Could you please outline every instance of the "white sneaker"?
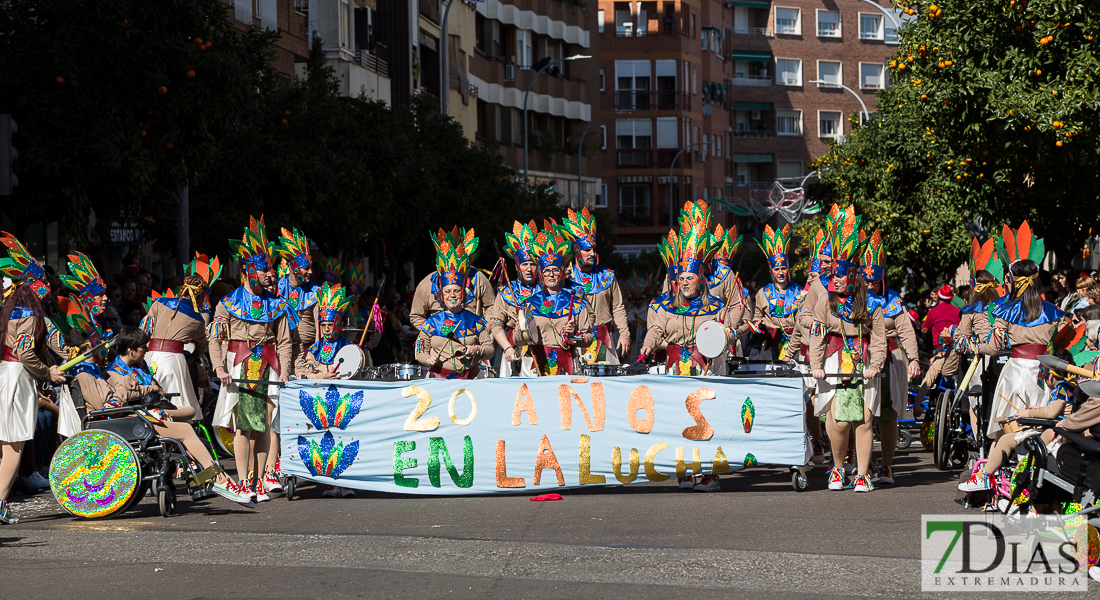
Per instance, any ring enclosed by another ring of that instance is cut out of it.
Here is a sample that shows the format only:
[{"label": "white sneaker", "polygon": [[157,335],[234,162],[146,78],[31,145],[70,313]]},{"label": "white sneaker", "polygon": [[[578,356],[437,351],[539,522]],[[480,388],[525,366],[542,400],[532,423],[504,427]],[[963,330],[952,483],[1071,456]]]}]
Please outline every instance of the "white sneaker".
[{"label": "white sneaker", "polygon": [[266,492],[262,484],[258,482],[257,483],[254,489],[253,496],[254,501],[258,503],[263,502],[270,501],[270,496]]},{"label": "white sneaker", "polygon": [[264,473],[263,482],[263,489],[269,494],[283,491],[283,487],[275,475],[274,471],[269,471]]},{"label": "white sneaker", "polygon": [[355,491],[350,488],[341,487],[337,487],[338,490],[342,498],[355,497]]},{"label": "white sneaker", "polygon": [[870,476],[866,475],[857,475],[853,482],[854,492],[869,492],[874,489],[874,485],[872,484]]},{"label": "white sneaker", "polygon": [[694,481],[694,477],[689,476],[689,477],[678,478],[678,489],[685,489],[689,490],[693,489],[695,485]]},{"label": "white sneaker", "polygon": [[231,501],[242,505],[249,508],[255,508],[255,504],[252,501],[250,496],[246,493],[242,493],[242,488],[230,480],[227,480],[226,484],[220,484],[214,483],[210,489],[215,493]]},{"label": "white sneaker", "polygon": [[1099,582],[1100,582],[1100,566],[1094,566],[1089,569],[1088,573],[1090,577]]},{"label": "white sneaker", "polygon": [[845,486],[845,474],[842,468],[834,467],[828,472],[828,489],[833,490],[842,490]]},{"label": "white sneaker", "polygon": [[989,475],[983,470],[977,470],[967,482],[958,484],[958,490],[965,492],[972,492],[988,490],[992,488]]},{"label": "white sneaker", "polygon": [[338,492],[336,486],[326,486],[326,488],[322,494],[323,497],[327,497],[332,498],[338,497]]},{"label": "white sneaker", "polygon": [[45,489],[50,487],[49,481],[36,471],[29,476],[24,478],[24,480],[28,486],[35,490]]}]

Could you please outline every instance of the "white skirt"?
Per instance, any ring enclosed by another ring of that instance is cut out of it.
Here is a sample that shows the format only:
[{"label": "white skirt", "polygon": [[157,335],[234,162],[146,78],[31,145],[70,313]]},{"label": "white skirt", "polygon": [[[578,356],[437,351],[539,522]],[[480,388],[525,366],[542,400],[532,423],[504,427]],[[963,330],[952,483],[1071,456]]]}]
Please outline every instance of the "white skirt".
[{"label": "white skirt", "polygon": [[37,403],[36,381],[20,362],[1,361],[0,366],[0,442],[16,443],[33,439],[37,418],[38,401]]},{"label": "white skirt", "polygon": [[499,377],[503,378],[516,376],[523,377],[539,377],[537,365],[534,359],[529,353],[522,357],[520,368],[517,374],[513,369],[513,363],[502,359],[500,360]]},{"label": "white skirt", "polygon": [[81,431],[82,424],[74,404],[68,384],[57,387],[58,393],[58,404],[59,412],[57,426],[57,434],[64,437],[71,437]]},{"label": "white skirt", "polygon": [[[234,423],[235,409],[238,401],[239,387],[235,382],[228,385],[221,385],[213,419],[213,425],[233,429]],[[271,421],[271,425],[278,433],[279,403],[279,394],[280,388],[275,385],[270,385],[268,389],[268,396],[274,405]],[[240,378],[241,368],[244,362],[234,367],[235,352],[227,351],[225,369],[235,378]],[[276,384],[279,382],[279,376],[274,369],[269,369],[269,381]]]},{"label": "white skirt", "polygon": [[989,423],[987,429],[989,437],[1002,430],[1000,420],[1015,414],[1017,410],[1045,406],[1049,401],[1049,389],[1038,383],[1038,377],[1040,365],[1039,360],[1020,358],[1009,358],[1000,374],[993,397]]},{"label": "white skirt", "polygon": [[908,376],[907,371],[908,361],[906,353],[900,348],[893,350],[887,362],[887,366],[890,370],[890,387],[892,406],[897,415],[901,415],[906,404],[908,393]]},{"label": "white skirt", "polygon": [[149,351],[146,355],[145,359],[156,380],[165,392],[179,394],[169,399],[178,408],[192,407],[195,411],[196,418],[201,420],[202,416],[201,406],[196,393],[196,389],[191,380],[184,354],[155,351]]},{"label": "white skirt", "polygon": [[[831,377],[816,381],[816,394],[814,398],[814,408],[816,416],[822,416],[829,412],[839,378]],[[881,398],[880,391],[881,378],[875,378],[870,382],[864,381],[862,385],[862,391],[864,407],[870,410],[870,415],[877,415]],[[835,373],[840,371],[840,350],[832,355],[826,357],[823,367],[823,371]]]}]

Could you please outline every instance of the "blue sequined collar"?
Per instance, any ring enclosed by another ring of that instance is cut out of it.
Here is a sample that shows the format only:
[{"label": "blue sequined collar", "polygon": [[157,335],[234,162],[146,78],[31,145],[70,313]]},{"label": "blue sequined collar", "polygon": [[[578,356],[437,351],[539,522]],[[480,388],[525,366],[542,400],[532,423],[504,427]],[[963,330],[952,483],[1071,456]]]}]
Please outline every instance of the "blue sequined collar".
[{"label": "blue sequined collar", "polygon": [[336,354],[344,347],[352,343],[343,336],[337,336],[335,340],[331,341],[323,339],[319,340],[309,347],[309,351],[318,362],[325,365],[329,365],[333,364]]},{"label": "blue sequined collar", "polygon": [[574,286],[564,288],[556,294],[550,294],[542,287],[526,300],[526,305],[534,314],[552,318],[560,318],[568,316],[571,311],[574,316],[578,314],[588,305],[582,288]]},{"label": "blue sequined collar", "polygon": [[574,285],[584,290],[584,293],[590,295],[596,294],[605,290],[615,281],[615,272],[600,265],[595,265],[591,273],[583,272],[575,263],[573,266],[571,280]]},{"label": "blue sequined collar", "polygon": [[892,289],[887,288],[885,297],[883,299],[883,304],[884,318],[896,318],[904,313],[907,313],[905,304],[899,293]]},{"label": "blue sequined collar", "polygon": [[34,312],[29,308],[21,306],[15,306],[12,311],[10,316],[10,320],[20,319],[21,318],[34,317]]},{"label": "blue sequined collar", "polygon": [[116,356],[109,366],[107,370],[119,374],[130,377],[136,380],[142,385],[152,385],[152,375],[144,361],[134,366],[127,365],[120,356]]},{"label": "blue sequined collar", "polygon": [[160,297],[155,302],[165,306],[171,310],[175,310],[179,306],[178,313],[199,321],[203,321],[203,317],[194,308],[189,298],[170,298]]},{"label": "blue sequined collar", "polygon": [[227,311],[234,316],[243,320],[256,323],[266,323],[274,321],[284,314],[289,306],[284,299],[270,295],[267,291],[263,291],[259,296],[251,294],[244,285],[232,291],[220,303],[226,307]]},{"label": "blue sequined collar", "polygon": [[453,334],[456,338],[479,335],[485,329],[486,321],[471,311],[464,310],[458,314],[444,311],[437,312],[426,319],[421,326],[421,330],[430,335],[435,336],[446,337]]},{"label": "blue sequined collar", "polygon": [[296,311],[300,311],[308,309],[315,305],[318,299],[316,294],[320,287],[312,280],[308,280],[299,286],[294,286],[291,278],[296,276],[292,274],[281,277],[278,282],[278,290],[279,296],[285,300],[291,308]]},{"label": "blue sequined collar", "polygon": [[802,300],[801,295],[802,287],[792,282],[788,282],[786,290],[781,292],[775,288],[774,282],[767,284],[763,289],[764,296],[769,306],[768,314],[775,317],[786,317],[800,309],[802,304]]},{"label": "blue sequined collar", "polygon": [[1052,304],[1044,300],[1042,304],[1042,311],[1038,318],[1032,321],[1026,321],[1022,299],[1016,298],[1005,301],[995,308],[993,312],[994,317],[1002,319],[1010,323],[1026,327],[1035,327],[1056,321],[1064,315],[1062,311]]},{"label": "blue sequined collar", "polygon": [[534,285],[529,286],[517,280],[515,281],[510,281],[508,286],[500,288],[500,293],[506,303],[515,308],[520,308],[523,303],[532,295],[542,287],[536,282]]},{"label": "blue sequined collar", "polygon": [[729,275],[731,271],[730,267],[715,260],[713,264],[714,266],[707,278],[707,285],[711,290],[721,284]]},{"label": "blue sequined collar", "polygon": [[688,306],[674,306],[675,297],[667,293],[655,300],[656,308],[681,316],[699,317],[717,314],[721,310],[723,303],[721,300],[713,296],[708,296],[709,300],[709,304],[704,307],[702,295],[690,300]]}]

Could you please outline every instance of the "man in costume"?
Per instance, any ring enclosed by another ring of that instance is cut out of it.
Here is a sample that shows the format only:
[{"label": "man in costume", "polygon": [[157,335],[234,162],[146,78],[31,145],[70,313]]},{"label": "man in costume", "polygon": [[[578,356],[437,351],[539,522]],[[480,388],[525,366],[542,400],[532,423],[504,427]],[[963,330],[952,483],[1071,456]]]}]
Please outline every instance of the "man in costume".
[{"label": "man in costume", "polygon": [[[152,301],[139,327],[149,336],[147,360],[159,383],[165,392],[178,395],[170,397],[170,401],[178,407],[191,407],[201,420],[202,408],[187,365],[193,363],[207,352],[206,324],[203,313],[210,311],[207,294],[208,287],[221,274],[221,266],[217,256],[209,261],[206,256],[196,253],[196,257],[184,268],[185,279],[177,297],[161,296]],[[195,345],[194,349],[188,356],[184,348],[189,342]]]},{"label": "man in costume", "polygon": [[296,228],[292,231],[282,228],[279,243],[276,247],[276,252],[286,261],[289,272],[278,279],[278,294],[295,313],[297,326],[292,333],[294,345],[293,358],[296,362],[318,338],[318,325],[317,292],[319,287],[313,279],[313,267],[308,238]]},{"label": "man in costume", "polygon": [[86,305],[105,331],[111,331],[106,326],[103,319],[108,300],[104,282],[88,257],[79,251],[68,256],[68,267],[71,275],[60,275],[59,277],[66,286],[78,293]]},{"label": "man in costume", "polygon": [[749,331],[748,322],[751,316],[751,311],[746,290],[740,279],[732,270],[732,261],[738,250],[743,236],[738,236],[736,226],[726,230],[719,223],[715,228],[715,237],[718,243],[718,249],[714,257],[705,268],[706,280],[709,294],[722,300],[738,334],[738,346],[730,350],[737,353],[741,352],[740,341]]},{"label": "man in costume", "polygon": [[340,333],[342,324],[343,314],[351,302],[342,286],[325,282],[317,295],[317,301],[319,325],[319,339],[304,351],[296,366],[296,373],[303,378],[316,379],[331,379],[339,376],[335,362],[336,354],[343,348],[352,343]]},{"label": "man in costume", "polygon": [[761,288],[755,296],[755,306],[752,318],[748,322],[753,332],[766,335],[765,348],[773,352],[776,360],[782,361],[796,354],[799,349],[788,346],[795,327],[795,316],[801,305],[802,299],[802,286],[790,281],[788,254],[791,237],[790,225],[786,225],[782,230],[775,231],[769,226],[765,226],[762,240],[758,242],[768,261],[772,282]]},{"label": "man in costume", "polygon": [[[484,317],[489,308],[493,306],[495,299],[495,294],[488,278],[472,266],[479,252],[478,240],[473,229],[461,229],[456,226],[449,233],[440,228],[433,238],[433,243],[438,250],[444,241],[454,248],[461,243],[468,252],[468,271],[465,275],[466,288],[465,306],[480,317]],[[410,309],[409,319],[413,328],[420,329],[425,319],[443,309],[438,300],[439,293],[438,272],[433,271],[419,282],[415,290]]]},{"label": "man in costume", "polygon": [[278,425],[278,387],[274,383],[287,381],[292,367],[292,345],[287,302],[264,289],[273,285],[275,277],[270,260],[269,245],[263,220],[250,217],[250,223],[241,240],[228,240],[245,277],[242,285],[224,297],[218,305],[208,333],[211,359],[221,384],[213,425],[236,429],[234,446],[238,475],[246,474],[239,484],[260,502],[268,499],[263,480],[273,472],[265,472],[270,441],[267,428]]},{"label": "man in costume", "polygon": [[465,280],[469,271],[468,259],[474,248],[463,241],[452,246],[451,240],[440,241],[436,240],[436,261],[439,302],[443,309],[426,318],[421,325],[415,348],[416,360],[428,368],[434,377],[450,379],[475,379],[480,373],[480,363],[493,355],[493,345],[488,326],[484,319],[465,308],[467,284]]},{"label": "man in costume", "polygon": [[528,297],[524,308],[530,312],[533,322],[531,327],[533,342],[529,347],[541,375],[576,374],[580,364],[579,352],[594,341],[593,314],[587,303],[583,288],[572,285],[566,277],[565,267],[573,257],[573,245],[561,228],[547,220],[542,229],[536,236],[532,249],[540,269],[540,289]]},{"label": "man in costume", "polygon": [[570,282],[584,292],[587,304],[594,314],[595,332],[595,343],[585,351],[585,361],[590,363],[603,362],[619,365],[621,357],[628,356],[630,347],[630,330],[621,288],[613,271],[598,264],[595,219],[586,207],[579,213],[569,208],[560,229],[570,237],[574,245],[575,260],[570,266]]},{"label": "man in costume", "polygon": [[[516,263],[517,279],[508,281],[500,289],[493,305],[487,313],[487,319],[493,339],[503,350],[503,358],[501,362],[500,377],[507,377],[517,373],[525,376],[537,376],[536,366],[525,345],[517,345],[514,333],[518,330],[526,334],[528,322],[524,307],[527,299],[539,289],[539,278],[537,262],[533,252],[534,239],[538,229],[533,221],[525,225],[515,221],[512,232],[505,234],[505,251]],[[522,361],[517,370],[515,365],[517,361]],[[506,273],[507,267],[501,264]]]}]

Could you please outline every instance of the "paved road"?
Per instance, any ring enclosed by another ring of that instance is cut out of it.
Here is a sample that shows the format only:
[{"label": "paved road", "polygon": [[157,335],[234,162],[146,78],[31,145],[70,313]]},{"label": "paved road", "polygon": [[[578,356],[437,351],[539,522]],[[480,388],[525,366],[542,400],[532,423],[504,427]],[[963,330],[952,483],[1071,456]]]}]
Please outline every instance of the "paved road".
[{"label": "paved road", "polygon": [[682,492],[666,482],[568,492],[562,502],[530,502],[527,496],[415,497],[360,492],[356,499],[321,499],[320,488],[306,487],[293,503],[280,497],[251,511],[217,498],[200,504],[181,501],[181,515],[163,520],[149,498],[121,517],[106,521],[78,521],[66,515],[47,493],[13,504],[24,523],[0,528],[0,597],[7,598],[236,598],[757,598],[919,597],[919,523],[922,514],[964,512],[956,502],[955,473],[935,471],[926,452],[912,451],[898,456],[898,486],[883,486],[868,494],[826,491],[824,468],[810,473],[811,491],[794,493],[786,470],[756,468],[724,478],[722,493]]}]

